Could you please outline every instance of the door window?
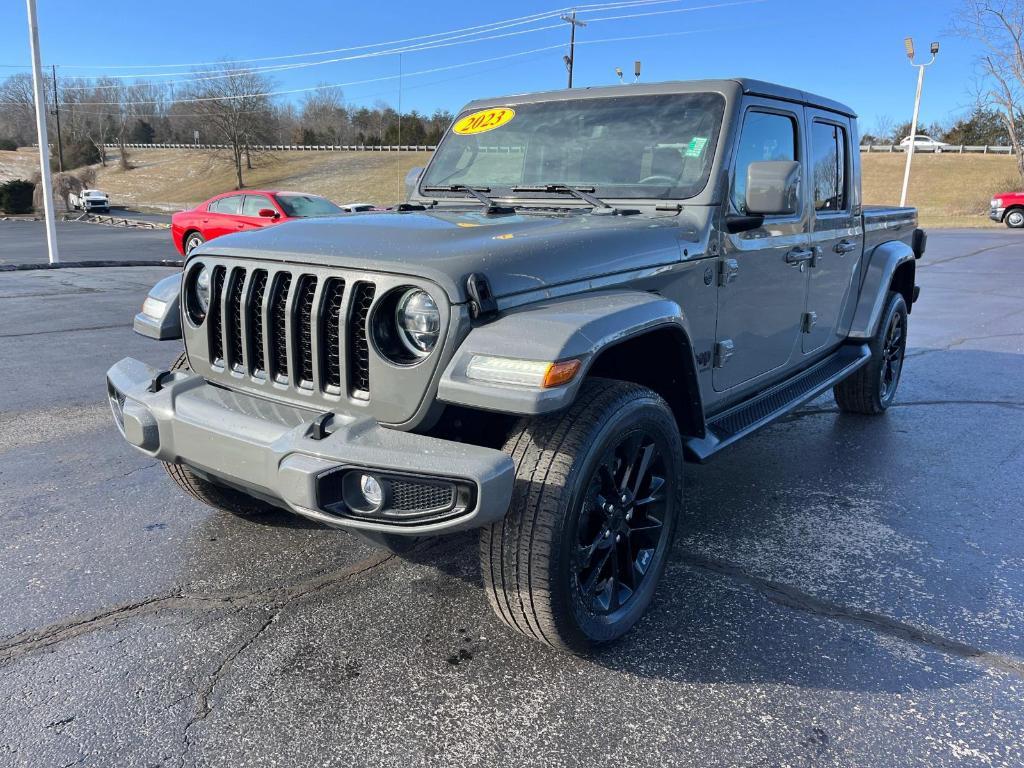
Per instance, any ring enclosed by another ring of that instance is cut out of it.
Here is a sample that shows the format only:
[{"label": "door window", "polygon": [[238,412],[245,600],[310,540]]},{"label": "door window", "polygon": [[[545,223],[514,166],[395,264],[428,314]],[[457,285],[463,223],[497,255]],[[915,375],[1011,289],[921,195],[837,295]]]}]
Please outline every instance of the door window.
[{"label": "door window", "polygon": [[210,204],[208,211],[217,213],[237,215],[241,207],[242,195],[231,195],[217,200]]},{"label": "door window", "polygon": [[265,196],[259,195],[246,195],[241,210],[241,216],[258,217],[261,209],[269,208],[272,209],[273,207]]},{"label": "door window", "polygon": [[790,115],[755,111],[751,111],[746,114],[737,152],[732,187],[732,204],[739,213],[746,213],[745,200],[748,167],[752,162],[788,160],[793,161],[797,159],[797,126],[795,118]]},{"label": "door window", "polygon": [[847,145],[845,129],[835,124],[816,121],[812,125],[811,148],[812,180],[814,192],[815,210],[819,212],[828,212],[843,211],[847,209]]}]

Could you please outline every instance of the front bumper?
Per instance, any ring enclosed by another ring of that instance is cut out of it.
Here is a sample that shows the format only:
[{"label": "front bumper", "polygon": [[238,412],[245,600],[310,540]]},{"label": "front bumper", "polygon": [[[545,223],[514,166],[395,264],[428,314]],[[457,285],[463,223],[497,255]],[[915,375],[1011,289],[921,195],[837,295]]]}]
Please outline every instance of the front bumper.
[{"label": "front bumper", "polygon": [[989,216],[991,220],[1002,223],[1006,208],[990,208],[990,212]]},{"label": "front bumper", "polygon": [[[316,422],[322,413],[235,392],[207,383],[201,376],[183,371],[164,372],[127,357],[107,371],[108,394],[115,420],[125,439],[142,452],[163,461],[185,464],[220,482],[328,525],[371,532],[416,535],[444,533],[482,526],[504,517],[511,497],[515,471],[511,457],[500,451],[384,428],[371,418],[335,415],[328,433],[318,438]],[[329,512],[321,498],[324,477],[345,469],[362,469],[433,481],[451,481],[472,489],[472,503],[455,515],[412,523],[365,516],[346,510]]]}]

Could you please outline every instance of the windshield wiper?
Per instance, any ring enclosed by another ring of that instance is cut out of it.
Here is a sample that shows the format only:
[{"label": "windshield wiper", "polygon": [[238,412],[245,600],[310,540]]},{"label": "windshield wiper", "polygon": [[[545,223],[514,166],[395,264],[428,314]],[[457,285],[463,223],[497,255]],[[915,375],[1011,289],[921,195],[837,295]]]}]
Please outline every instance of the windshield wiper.
[{"label": "windshield wiper", "polygon": [[477,199],[485,206],[485,213],[489,214],[506,213],[515,213],[514,208],[498,205],[490,198],[483,193],[490,192],[490,187],[473,187],[461,184],[430,186],[423,187],[423,192],[462,192]]},{"label": "windshield wiper", "polygon": [[589,193],[596,191],[593,187],[576,187],[560,183],[547,184],[531,186],[517,186],[512,188],[512,192],[536,192],[568,194],[587,203],[596,208],[615,210],[613,206]]}]

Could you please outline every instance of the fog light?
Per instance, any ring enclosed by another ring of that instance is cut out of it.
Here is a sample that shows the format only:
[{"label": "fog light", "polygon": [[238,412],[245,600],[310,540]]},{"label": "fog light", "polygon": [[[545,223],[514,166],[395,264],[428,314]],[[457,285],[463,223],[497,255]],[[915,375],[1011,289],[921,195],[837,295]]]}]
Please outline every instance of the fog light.
[{"label": "fog light", "polygon": [[367,503],[374,511],[378,509],[383,505],[384,495],[383,489],[379,481],[371,475],[364,474],[360,476],[360,490]]},{"label": "fog light", "polygon": [[147,316],[158,319],[162,318],[165,313],[167,306],[166,302],[151,297],[147,297],[142,306],[142,313]]}]

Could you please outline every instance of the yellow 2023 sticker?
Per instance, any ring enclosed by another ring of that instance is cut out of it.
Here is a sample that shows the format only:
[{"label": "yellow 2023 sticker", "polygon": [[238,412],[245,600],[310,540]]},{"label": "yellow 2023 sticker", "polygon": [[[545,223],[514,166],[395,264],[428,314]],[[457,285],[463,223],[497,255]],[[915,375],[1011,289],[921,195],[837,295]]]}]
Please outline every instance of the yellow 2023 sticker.
[{"label": "yellow 2023 sticker", "polygon": [[510,108],[494,108],[483,110],[467,115],[456,122],[453,129],[456,134],[463,135],[472,135],[490,131],[507,124],[515,117],[515,111]]}]

